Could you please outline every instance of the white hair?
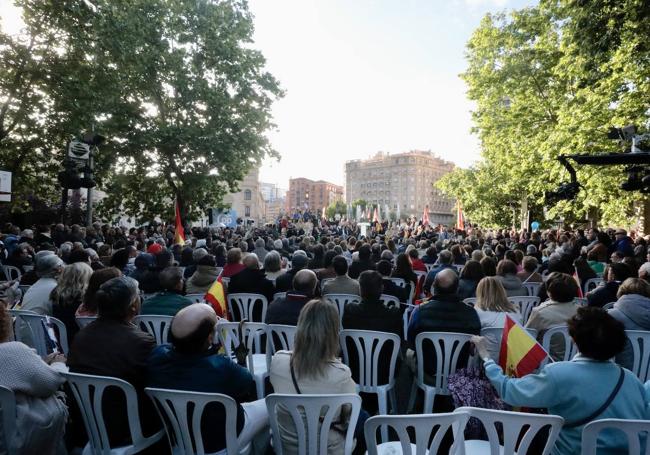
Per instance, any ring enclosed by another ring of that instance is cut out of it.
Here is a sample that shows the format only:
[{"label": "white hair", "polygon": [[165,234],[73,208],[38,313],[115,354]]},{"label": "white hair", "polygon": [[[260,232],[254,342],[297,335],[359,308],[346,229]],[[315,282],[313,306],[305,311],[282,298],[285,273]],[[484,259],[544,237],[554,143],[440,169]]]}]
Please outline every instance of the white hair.
[{"label": "white hair", "polygon": [[640,277],[647,276],[645,277],[650,277],[650,262],[645,262],[645,263],[641,265],[638,271],[638,276]]}]

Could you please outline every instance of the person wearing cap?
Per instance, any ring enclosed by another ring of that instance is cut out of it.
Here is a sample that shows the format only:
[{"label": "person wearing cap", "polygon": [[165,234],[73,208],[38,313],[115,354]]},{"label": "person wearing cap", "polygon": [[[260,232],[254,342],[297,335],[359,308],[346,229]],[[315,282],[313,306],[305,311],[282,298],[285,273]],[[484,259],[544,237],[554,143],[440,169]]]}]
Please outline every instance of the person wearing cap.
[{"label": "person wearing cap", "polygon": [[634,245],[632,239],[627,235],[627,231],[624,229],[617,229],[614,234],[615,236],[615,240],[613,244],[613,251],[619,252],[626,256],[634,256]]},{"label": "person wearing cap", "polygon": [[[186,282],[186,292],[189,294],[202,293],[206,293],[208,290],[217,279],[219,274],[219,269],[217,269],[216,264],[215,257],[206,253],[197,261],[196,271],[195,271]],[[205,251],[204,249],[200,248],[193,251]]]},{"label": "person wearing cap", "polygon": [[[218,393],[228,395],[237,402],[236,428],[239,445],[243,447],[253,440],[255,436],[264,431],[268,433],[268,413],[264,399],[255,400],[255,382],[249,371],[218,352],[214,346],[214,329],[218,318],[211,306],[200,303],[195,303],[179,311],[171,322],[170,335],[171,344],[160,345],[152,351],[147,362],[147,386],[150,387],[208,393]],[[205,453],[214,453],[224,449],[226,445],[224,429],[225,417],[221,406],[209,405],[205,408],[202,420],[202,430],[204,449]]]}]

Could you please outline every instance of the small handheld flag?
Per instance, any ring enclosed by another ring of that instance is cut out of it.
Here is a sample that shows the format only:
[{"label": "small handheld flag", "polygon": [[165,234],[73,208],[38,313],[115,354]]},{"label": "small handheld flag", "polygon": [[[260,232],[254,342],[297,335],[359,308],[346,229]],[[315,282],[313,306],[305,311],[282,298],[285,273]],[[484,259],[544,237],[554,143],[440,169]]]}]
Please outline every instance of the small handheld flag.
[{"label": "small handheld flag", "polygon": [[547,352],[541,346],[525,329],[506,314],[501,343],[499,362],[505,374],[509,376],[518,377],[522,377],[531,373],[538,368],[543,360],[549,357]]},{"label": "small handheld flag", "polygon": [[218,316],[227,319],[227,309],[225,289],[224,288],[221,277],[219,277],[208,290],[204,298],[213,308]]},{"label": "small handheld flag", "polygon": [[175,229],[174,244],[183,245],[185,244],[185,235],[183,226],[180,214],[180,210],[178,202],[178,197],[175,202]]}]

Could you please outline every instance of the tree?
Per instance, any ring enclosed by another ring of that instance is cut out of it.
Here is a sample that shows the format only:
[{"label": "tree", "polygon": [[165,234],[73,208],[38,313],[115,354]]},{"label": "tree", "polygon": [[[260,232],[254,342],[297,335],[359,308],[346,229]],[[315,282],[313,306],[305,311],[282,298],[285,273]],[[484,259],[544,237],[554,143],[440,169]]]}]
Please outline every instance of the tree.
[{"label": "tree", "polygon": [[326,209],[326,215],[328,219],[332,219],[337,213],[342,216],[346,216],[347,210],[347,205],[342,200],[338,200],[331,203]]},{"label": "tree", "polygon": [[[469,170],[459,169],[439,182],[438,187],[460,199],[469,218],[490,225],[507,225],[505,205],[524,198],[539,211],[544,204],[544,192],[555,189],[560,182],[568,180],[568,175],[556,158],[561,154],[606,151],[616,151],[616,145],[606,139],[607,126],[647,122],[649,101],[648,79],[650,67],[646,42],[649,37],[647,22],[648,10],[635,1],[617,2],[602,0],[592,2],[548,0],[535,7],[515,11],[510,15],[486,15],[467,45],[468,70],[462,75],[469,87],[468,96],[478,104],[473,115],[474,129],[481,141],[482,163]],[[620,168],[578,167],[578,177],[584,188],[575,200],[562,202],[549,209],[550,217],[560,216],[570,221],[583,219],[590,212],[598,210],[604,223],[627,223],[632,213],[632,202],[640,198],[640,194],[621,191],[618,186],[624,176]],[[623,57],[633,54],[637,56],[629,65]]]},{"label": "tree", "polygon": [[[29,36],[41,37],[42,29],[56,37],[57,49],[64,63],[56,68],[64,68],[57,84],[43,83],[45,92],[52,101],[52,116],[66,118],[73,112],[76,116],[64,125],[68,136],[93,125],[109,139],[97,158],[97,176],[100,186],[107,194],[99,208],[101,214],[108,216],[123,212],[142,221],[158,216],[171,217],[174,197],[180,199],[183,214],[192,217],[219,203],[224,195],[235,190],[246,173],[266,156],[277,156],[264,134],[272,127],[271,104],[283,94],[275,78],[264,69],[265,61],[261,53],[252,48],[253,20],[244,0],[227,0],[216,2],[205,0],[93,0],[94,7],[88,2],[42,2],[35,0],[21,0]],[[75,106],[81,101],[83,115],[79,115]]]}]

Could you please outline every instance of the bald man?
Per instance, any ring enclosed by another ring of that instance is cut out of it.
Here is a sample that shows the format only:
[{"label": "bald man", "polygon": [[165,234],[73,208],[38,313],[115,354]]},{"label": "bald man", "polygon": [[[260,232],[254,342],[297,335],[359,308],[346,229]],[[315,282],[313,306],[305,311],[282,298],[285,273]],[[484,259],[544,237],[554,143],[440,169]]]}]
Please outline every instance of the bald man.
[{"label": "bald man", "polygon": [[[170,335],[171,344],[156,347],[148,358],[148,387],[211,393],[220,393],[232,397],[237,403],[237,432],[240,445],[246,445],[261,431],[268,431],[268,414],[264,400],[247,401],[255,398],[255,382],[249,371],[217,352],[213,345],[214,331],[218,318],[211,306],[201,303],[196,303],[181,309],[171,322]],[[222,406],[206,406],[202,423],[203,444],[206,452],[211,453],[225,449],[225,422]]]},{"label": "bald man", "polygon": [[440,271],[435,276],[431,290],[432,298],[418,306],[412,314],[408,329],[408,335],[407,339],[410,347],[414,349],[415,337],[422,332],[450,332],[474,334],[480,334],[481,324],[475,309],[463,303],[457,294],[459,281],[457,273],[454,269],[447,268]]},{"label": "bald man", "polygon": [[306,269],[301,269],[294,275],[292,286],[292,290],[288,291],[286,297],[274,301],[269,307],[267,311],[266,318],[264,322],[268,324],[279,324],[296,326],[300,312],[305,304],[315,296],[318,280],[316,275],[312,270]]},{"label": "bald man", "polygon": [[[260,264],[258,258],[253,252],[244,257],[243,261],[244,269],[240,272],[232,277],[228,286],[228,294],[239,293],[252,293],[264,295],[269,303],[272,301],[275,290],[273,282],[267,279],[264,270],[260,269]],[[254,312],[252,320],[258,322],[262,322],[261,317],[261,308],[259,315]],[[233,320],[240,320],[239,315],[233,315]]]}]

